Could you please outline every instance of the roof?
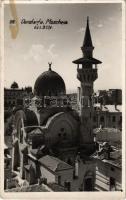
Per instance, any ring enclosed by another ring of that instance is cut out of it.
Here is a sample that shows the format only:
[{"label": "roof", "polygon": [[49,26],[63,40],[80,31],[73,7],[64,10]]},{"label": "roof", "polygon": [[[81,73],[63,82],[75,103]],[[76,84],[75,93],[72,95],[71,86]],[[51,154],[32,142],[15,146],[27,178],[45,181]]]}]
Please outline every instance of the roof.
[{"label": "roof", "polygon": [[89,58],[83,57],[81,58],[80,58],[76,60],[73,61],[73,63],[78,64],[101,64],[102,62],[101,61],[91,57]]},{"label": "roof", "polygon": [[115,145],[116,144],[121,145],[122,138],[122,134],[120,130],[119,129],[111,128],[97,128],[93,130],[94,134],[96,134],[96,141],[101,142],[99,141],[104,142],[110,142],[110,143]]},{"label": "roof", "polygon": [[47,123],[46,124],[47,129],[48,128],[51,122],[61,115],[65,113],[63,112],[59,112],[53,115],[54,116],[49,117]]},{"label": "roof", "polygon": [[8,154],[5,154],[4,158],[7,159],[5,158],[10,158],[12,157]]},{"label": "roof", "polygon": [[8,147],[4,142],[4,149],[8,149]]},{"label": "roof", "polygon": [[36,157],[37,153],[38,153],[38,149],[31,149],[30,151],[32,155]]},{"label": "roof", "polygon": [[28,145],[24,144],[21,144],[20,148],[21,150],[21,152],[27,152],[28,150]]},{"label": "roof", "polygon": [[45,147],[45,145],[41,145],[41,147],[36,149],[31,149],[30,151],[32,155],[36,157],[40,156],[41,157],[40,155],[43,155],[43,150]]},{"label": "roof", "polygon": [[93,132],[96,134],[99,133],[103,134],[101,133],[116,133],[121,134],[121,131],[119,129],[113,128],[95,128]]},{"label": "roof", "polygon": [[119,159],[121,157],[122,153],[123,152],[119,149],[120,150],[117,150],[113,152],[111,152],[111,158],[115,159]]},{"label": "roof", "polygon": [[65,187],[62,186],[57,184],[58,183],[48,183],[48,186],[53,190],[51,191],[58,192],[62,192],[67,191]]},{"label": "roof", "polygon": [[93,155],[93,158],[100,160],[105,163],[107,163],[113,166],[120,168],[122,167],[122,154],[121,150],[115,150],[114,152],[110,152],[110,158],[108,159],[104,158],[104,153],[101,154],[103,155],[98,156],[95,152],[95,155]]},{"label": "roof", "polygon": [[24,165],[24,168],[28,170],[29,172],[30,169],[30,165]]},{"label": "roof", "polygon": [[94,104],[94,107],[97,107],[103,111],[114,112],[118,113],[121,112],[122,112],[122,105],[116,105],[118,106],[112,105],[102,105],[102,106],[101,108],[100,103],[96,104]]},{"label": "roof", "polygon": [[35,184],[35,185],[26,186],[13,188],[11,189],[7,189],[6,192],[49,192],[49,190],[47,189],[48,188],[43,185],[39,185]]},{"label": "roof", "polygon": [[41,128],[38,127],[38,128],[33,129],[30,133],[29,131],[29,135],[30,137],[39,135],[43,135],[43,133],[41,129]]},{"label": "roof", "polygon": [[72,166],[57,158],[49,155],[47,155],[39,159],[39,162],[43,165],[47,167],[49,169],[54,172],[64,170],[72,169],[73,167]]},{"label": "roof", "polygon": [[104,159],[104,162],[106,162],[114,166],[119,167],[121,168],[122,164],[122,154],[121,150],[117,150],[115,151],[110,153],[110,159],[108,160]]},{"label": "roof", "polygon": [[35,156],[30,153],[29,152],[28,157],[29,157],[34,160],[37,160]]}]

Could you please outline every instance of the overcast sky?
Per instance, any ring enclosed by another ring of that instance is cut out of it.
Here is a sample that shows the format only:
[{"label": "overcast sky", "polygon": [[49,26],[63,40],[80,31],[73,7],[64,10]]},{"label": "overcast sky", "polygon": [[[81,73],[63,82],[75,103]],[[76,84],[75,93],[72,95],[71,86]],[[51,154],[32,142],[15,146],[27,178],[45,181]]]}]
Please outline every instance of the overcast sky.
[{"label": "overcast sky", "polygon": [[[76,91],[76,89],[80,84],[76,77],[77,72],[76,69],[76,65],[72,63],[72,61],[82,56],[81,48],[83,40],[86,24],[86,19],[88,15],[90,19],[90,27],[93,44],[95,48],[94,51],[94,57],[102,61],[98,68],[98,79],[95,81],[94,90],[102,89],[117,88],[122,88],[121,71],[122,54],[121,49],[121,25],[122,27],[121,4],[109,4],[88,4],[40,4],[16,5],[17,13],[19,21],[19,32],[16,39],[12,39],[9,27],[9,21],[12,17],[9,4],[5,6],[5,87],[9,87],[14,80],[19,84],[19,87],[30,86],[34,87],[35,80],[40,74],[48,69],[48,62],[52,62],[52,69],[61,75],[65,82],[67,91]],[[27,20],[38,19],[47,20],[45,19],[51,18],[54,20],[68,20],[68,25],[54,25],[51,30],[34,30],[32,25],[25,25],[20,23],[22,18]]]}]

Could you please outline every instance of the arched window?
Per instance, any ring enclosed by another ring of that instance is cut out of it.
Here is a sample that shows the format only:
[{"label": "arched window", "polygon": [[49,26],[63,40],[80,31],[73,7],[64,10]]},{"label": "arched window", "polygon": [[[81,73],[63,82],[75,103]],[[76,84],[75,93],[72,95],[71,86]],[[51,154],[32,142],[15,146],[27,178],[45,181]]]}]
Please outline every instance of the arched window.
[{"label": "arched window", "polygon": [[65,140],[67,139],[67,134],[65,130],[65,128],[61,128],[59,133],[58,134],[59,138],[63,138],[61,139]]},{"label": "arched window", "polygon": [[61,137],[61,133],[58,133],[58,136]]},{"label": "arched window", "polygon": [[115,179],[116,178],[110,177],[110,191],[115,191],[116,189],[116,183]]},{"label": "arched window", "polygon": [[71,182],[67,181],[64,182],[64,186],[68,192],[69,191],[71,190]]},{"label": "arched window", "polygon": [[61,176],[58,176],[58,185],[61,185]]},{"label": "arched window", "polygon": [[90,79],[90,75],[88,75],[87,78],[88,82]]},{"label": "arched window", "polygon": [[113,122],[116,122],[116,116],[113,116],[112,119]]},{"label": "arched window", "polygon": [[63,133],[63,139],[66,139],[67,134],[65,133],[67,132]]},{"label": "arched window", "polygon": [[104,116],[101,116],[100,118],[100,122],[104,122]]}]

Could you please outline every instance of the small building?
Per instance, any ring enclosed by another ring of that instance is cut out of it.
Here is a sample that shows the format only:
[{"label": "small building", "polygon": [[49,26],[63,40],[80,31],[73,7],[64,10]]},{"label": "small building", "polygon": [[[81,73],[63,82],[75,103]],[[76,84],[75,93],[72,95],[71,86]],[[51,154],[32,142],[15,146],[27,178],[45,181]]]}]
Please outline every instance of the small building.
[{"label": "small building", "polygon": [[42,178],[46,178],[47,180],[47,182],[52,183],[52,182],[62,186],[66,188],[66,186],[69,191],[71,190],[71,186],[73,178],[73,170],[74,170],[72,166],[55,157],[48,155],[47,155],[43,157],[39,159],[39,160],[41,175]]},{"label": "small building", "polygon": [[58,187],[59,188],[63,190],[61,191],[94,191],[95,177],[95,169],[96,165],[94,159],[89,159],[89,157],[82,158],[78,157],[74,165],[71,165],[58,158],[51,155],[47,155],[43,156],[39,154],[37,149],[32,149],[30,154],[28,154],[28,164],[23,166],[25,167],[24,168],[25,174],[23,178],[28,181],[30,185],[41,183],[43,183],[47,185],[52,188]]},{"label": "small building", "polygon": [[121,105],[122,103],[122,90],[120,89],[111,89],[107,90],[99,90],[96,92],[95,93],[94,98],[96,103],[108,104],[115,105]]},{"label": "small building", "polygon": [[121,164],[122,160],[121,151],[120,149],[117,149],[111,146],[106,142],[105,141],[102,146],[94,157],[96,161],[96,177],[95,186],[95,190],[100,191],[121,191],[122,189],[122,184],[121,186],[122,180],[122,168]]},{"label": "small building", "polygon": [[120,105],[114,106],[116,105],[109,105],[95,104],[94,107],[93,124],[93,128],[97,128],[100,127],[105,128],[103,127],[108,128],[115,128],[121,130],[122,128],[122,106]]},{"label": "small building", "polygon": [[31,87],[19,88],[17,83],[15,82],[13,82],[10,88],[4,88],[4,104],[5,110],[11,109],[16,106],[23,105],[24,103],[23,101],[24,97],[32,96],[32,89]]},{"label": "small building", "polygon": [[107,91],[108,95],[110,104],[112,104],[121,105],[122,103],[122,90],[120,89],[110,89]]}]

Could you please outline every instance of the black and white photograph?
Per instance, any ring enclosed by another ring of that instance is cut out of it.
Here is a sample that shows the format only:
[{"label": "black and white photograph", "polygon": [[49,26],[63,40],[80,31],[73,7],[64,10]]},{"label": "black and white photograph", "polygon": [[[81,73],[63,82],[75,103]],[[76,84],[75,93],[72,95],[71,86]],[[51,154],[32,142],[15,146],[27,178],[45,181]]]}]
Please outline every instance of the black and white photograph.
[{"label": "black and white photograph", "polygon": [[3,95],[3,102],[4,129],[2,134],[4,138],[3,151],[4,163],[3,167],[4,175],[4,193],[8,194],[30,192],[34,195],[35,192],[68,192],[77,192],[85,194],[87,192],[93,194],[97,192],[118,192],[122,195],[125,187],[122,173],[124,165],[122,163],[123,146],[122,141],[124,130],[123,122],[124,118],[123,99],[124,92],[123,87],[123,43],[122,37],[123,17],[123,3],[80,2],[38,3],[15,3],[13,1],[10,3],[4,3],[4,36]]}]

